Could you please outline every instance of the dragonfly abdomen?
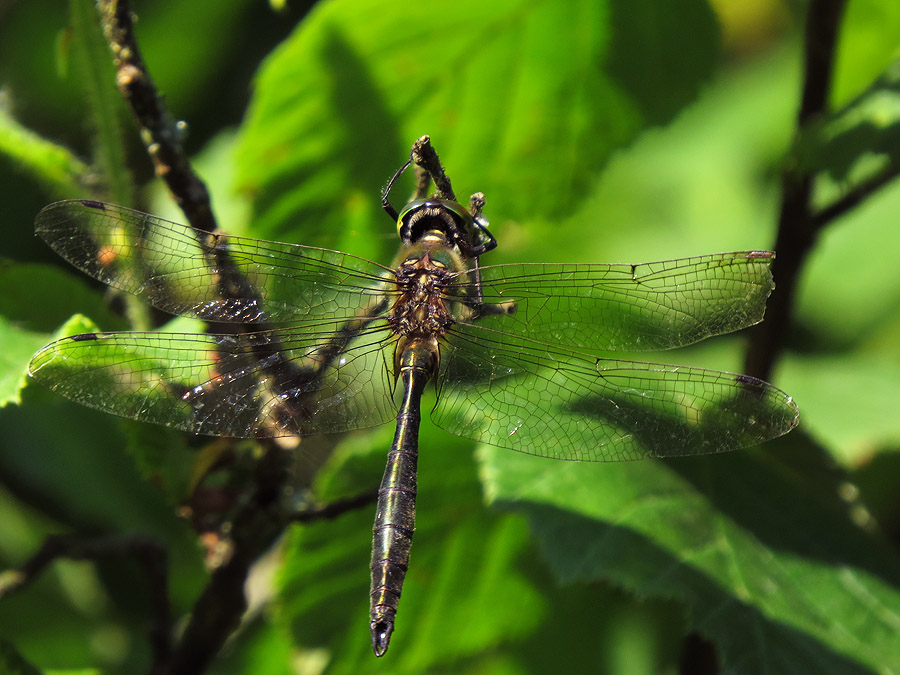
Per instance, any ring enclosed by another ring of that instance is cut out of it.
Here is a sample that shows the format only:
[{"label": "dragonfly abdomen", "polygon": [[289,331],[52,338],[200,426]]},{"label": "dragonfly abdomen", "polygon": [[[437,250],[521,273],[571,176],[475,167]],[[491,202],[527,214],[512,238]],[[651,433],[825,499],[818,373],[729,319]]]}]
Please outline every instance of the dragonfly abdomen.
[{"label": "dragonfly abdomen", "polygon": [[394,625],[394,620],[408,565],[415,521],[415,502],[417,487],[418,434],[421,417],[420,400],[426,384],[435,375],[438,359],[436,339],[412,339],[400,341],[405,344],[398,356],[398,375],[404,385],[404,397],[398,413],[395,435],[388,457],[387,465],[379,491],[375,522],[371,566],[370,621],[373,649],[377,656],[382,656],[387,650]]}]

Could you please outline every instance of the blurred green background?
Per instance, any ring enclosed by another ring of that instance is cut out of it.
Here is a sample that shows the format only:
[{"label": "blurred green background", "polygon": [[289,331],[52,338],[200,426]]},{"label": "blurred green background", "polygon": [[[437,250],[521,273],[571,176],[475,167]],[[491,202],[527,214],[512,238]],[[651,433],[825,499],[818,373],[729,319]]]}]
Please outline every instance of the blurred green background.
[{"label": "blurred green background", "polygon": [[[389,263],[396,246],[395,228],[380,210],[380,187],[405,160],[412,140],[428,132],[460,196],[483,190],[498,247],[489,261],[637,262],[774,246],[782,168],[809,165],[817,174],[815,199],[824,206],[864,178],[900,161],[900,4],[892,0],[850,0],[841,26],[830,104],[836,112],[798,140],[794,123],[801,84],[804,4],[796,1],[508,0],[405,5],[375,0],[339,0],[274,7],[249,0],[135,2],[138,38],[150,71],[176,117],[188,122],[187,148],[210,188],[221,228],[250,236],[331,247]],[[766,447],[709,458],[599,465],[543,461],[458,440],[423,421],[417,538],[391,651],[377,662],[369,648],[367,594],[372,509],[291,531],[254,573],[248,618],[211,673],[675,673],[690,643],[711,644],[724,673],[900,673],[900,492],[900,276],[898,272],[900,184],[895,181],[822,231],[803,271],[791,333],[772,380],[801,405],[801,428]],[[114,199],[175,220],[184,220],[157,183],[125,107],[112,96],[106,108],[121,124],[123,148],[109,164],[109,131],[91,111],[107,93],[86,86],[111,74],[90,75],[89,2],[0,2],[0,343],[0,566],[20,565],[49,532],[147,532],[171,547],[171,597],[176,614],[187,612],[207,578],[196,536],[174,510],[191,468],[196,441],[86,410],[22,380],[28,360],[72,314],[83,313],[105,330],[128,327],[99,287],[67,266],[33,236],[33,217],[48,201],[73,196]],[[107,564],[57,562],[33,586],[0,602],[0,653],[17,653],[45,672],[146,672],[147,597],[135,565],[114,561]],[[347,436],[317,480],[316,497],[325,500],[370,488],[379,482],[391,429]],[[740,372],[747,337],[737,334],[657,358]]]}]

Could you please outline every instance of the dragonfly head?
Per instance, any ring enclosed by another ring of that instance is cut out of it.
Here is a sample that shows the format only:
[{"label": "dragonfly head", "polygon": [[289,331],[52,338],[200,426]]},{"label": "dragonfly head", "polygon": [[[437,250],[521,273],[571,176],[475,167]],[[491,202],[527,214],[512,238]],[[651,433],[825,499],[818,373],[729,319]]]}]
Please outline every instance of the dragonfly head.
[{"label": "dragonfly head", "polygon": [[[465,258],[477,257],[494,246],[493,239],[486,232],[487,222],[482,218],[475,220],[466,208],[454,201],[435,197],[411,201],[399,215],[397,223],[399,236],[404,244],[410,246],[426,238],[444,238],[450,246],[456,247]],[[493,245],[485,246],[490,241]]]}]

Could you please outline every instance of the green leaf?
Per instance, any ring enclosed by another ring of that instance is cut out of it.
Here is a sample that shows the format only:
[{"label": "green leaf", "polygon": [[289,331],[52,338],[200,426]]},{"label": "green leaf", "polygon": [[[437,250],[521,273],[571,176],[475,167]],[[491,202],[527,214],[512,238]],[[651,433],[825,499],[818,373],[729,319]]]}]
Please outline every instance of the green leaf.
[{"label": "green leaf", "polygon": [[47,187],[49,191],[61,198],[73,198],[84,192],[83,184],[89,171],[88,167],[69,150],[42,137],[18,123],[13,117],[5,99],[5,94],[0,91],[0,152],[15,161],[18,166],[26,170]]},{"label": "green leaf", "polygon": [[[39,264],[5,264],[0,260],[0,315],[5,316],[27,329],[49,334],[77,313],[93,317],[99,325],[108,330],[127,327],[125,322],[112,311],[101,295],[91,288],[83,275],[68,272],[54,266]],[[34,298],[40,298],[40,302],[35,302]]]},{"label": "green leaf", "polygon": [[831,355],[811,356],[790,355],[779,369],[779,380],[801,404],[803,424],[809,434],[845,464],[858,464],[868,459],[881,448],[900,445],[900,417],[897,413],[897,384],[900,380],[900,363],[865,352],[849,353],[845,352]]},{"label": "green leaf", "polygon": [[[235,93],[227,90],[235,83],[234,76],[248,65],[248,59],[257,58],[270,44],[271,38],[267,33],[282,21],[260,12],[253,16],[255,0],[219,0],[212,6],[205,0],[160,0],[132,8],[138,15],[136,30],[142,53],[173,114],[191,122],[197,118],[196,109],[206,105],[218,117],[214,123],[222,124],[222,106],[235,101]],[[204,30],[191,30],[200,25]],[[227,80],[228,84],[223,92],[223,85]],[[223,113],[230,117],[231,110]],[[186,37],[172,39],[176,35]]]},{"label": "green leaf", "polygon": [[123,132],[120,117],[124,111],[124,103],[115,86],[116,76],[109,47],[103,35],[95,3],[90,0],[69,0],[69,18],[72,31],[71,46],[76,80],[83,89],[93,131],[95,135],[94,150],[94,161],[106,185],[104,198],[122,204],[131,204],[133,200],[133,188],[130,171],[126,165]]},{"label": "green leaf", "polygon": [[[31,264],[4,264],[0,261],[0,342],[4,347],[0,356],[0,407],[9,403],[20,403],[20,390],[27,382],[27,367],[34,353],[50,340],[50,332],[63,322],[59,335],[68,335],[97,329],[93,324],[86,326],[82,316],[70,325],[72,310],[79,308],[91,308],[115,326],[121,323],[84,283],[72,280],[67,274],[50,266]],[[43,298],[40,303],[33,302],[35,297]]]},{"label": "green leaf", "polygon": [[900,50],[900,5],[892,0],[853,0],[848,3],[841,23],[831,98],[832,103],[839,106],[853,98],[870,85],[875,78],[897,57]]},{"label": "green leaf", "polygon": [[[664,130],[643,134],[632,146],[616,154],[579,210],[561,223],[551,223],[544,231],[532,236],[533,245],[515,257],[531,261],[548,259],[584,262],[636,262],[671,259],[718,251],[766,249],[774,245],[778,194],[770,179],[790,142],[800,76],[796,52],[780,48],[738,70],[721,72],[700,97]],[[520,244],[506,232],[500,242],[500,252]]]},{"label": "green leaf", "polygon": [[[257,233],[263,236],[339,248],[383,260],[389,246],[377,198],[379,187],[407,157],[412,140],[428,132],[454,178],[460,201],[478,189],[488,194],[490,212],[512,219],[547,217],[572,210],[613,151],[632,140],[647,124],[664,122],[692,97],[711,68],[715,33],[708,6],[693,0],[670,9],[666,3],[641,3],[641,21],[634,20],[630,3],[584,0],[574,3],[510,1],[487,3],[472,0],[444,5],[438,17],[431,6],[416,4],[389,6],[370,0],[342,0],[321,3],[266,62],[258,75],[254,99],[242,130],[237,158],[240,185],[255,197]],[[679,79],[652,70],[648,57],[630,58],[649,51],[680,65]],[[403,202],[402,185],[393,199]]]},{"label": "green leaf", "polygon": [[885,70],[874,83],[851,102],[819,124],[813,125],[801,138],[798,158],[808,172],[827,171],[829,179],[834,183],[824,195],[819,195],[817,201],[824,202],[829,193],[839,195],[863,179],[876,174],[887,165],[900,163],[900,70],[900,58],[896,58]]},{"label": "green leaf", "polygon": [[614,81],[632,98],[643,119],[652,124],[665,124],[680,112],[683,107],[697,95],[700,82],[711,73],[713,64],[718,56],[719,27],[708,3],[695,2],[661,3],[652,0],[614,0],[609,3],[609,21],[611,28],[611,43],[608,53],[607,68]]},{"label": "green leaf", "polygon": [[[123,422],[117,418],[76,405],[41,387],[29,386],[23,390],[21,406],[8,406],[0,411],[0,423],[7,432],[0,441],[0,471],[18,476],[18,486],[53,496],[47,507],[57,518],[80,523],[91,530],[119,528],[161,533],[177,519],[157,488],[140,478],[133,462],[124,451],[126,440],[122,432]],[[58,514],[53,507],[58,504],[66,504],[66,511]],[[195,555],[193,537],[190,537],[191,555]],[[186,524],[180,523],[176,529],[187,529]]]},{"label": "green leaf", "polygon": [[182,504],[190,495],[191,489],[194,485],[194,464],[196,457],[189,446],[187,437],[176,430],[156,425],[139,423],[123,425],[128,453],[133,457],[142,476],[160,488],[172,505]]},{"label": "green leaf", "polygon": [[46,341],[46,334],[36,333],[21,330],[0,315],[0,342],[3,346],[0,356],[0,407],[11,403],[20,403],[19,394],[27,379],[27,366],[32,356]]},{"label": "green leaf", "polygon": [[[900,649],[896,637],[900,624],[900,560],[884,544],[852,524],[837,496],[822,483],[812,492],[807,460],[792,468],[759,451],[677,461],[609,465],[545,462],[488,448],[482,451],[484,480],[493,502],[526,514],[556,577],[565,582],[609,580],[641,596],[678,599],[688,607],[690,627],[713,640],[721,652],[725,673],[794,672],[841,673],[898,672]],[[768,448],[790,457],[802,449],[795,435]]]},{"label": "green leaf", "polygon": [[251,672],[257,675],[297,675],[297,673],[322,672],[316,669],[322,662],[321,655],[313,654],[305,658],[294,650],[287,634],[262,616],[243,624],[240,631],[231,638],[229,648],[217,658],[213,672],[217,675],[244,675]]},{"label": "green leaf", "polygon": [[0,672],[4,675],[41,675],[41,671],[36,668],[25,660],[22,656],[8,640],[0,638]]}]

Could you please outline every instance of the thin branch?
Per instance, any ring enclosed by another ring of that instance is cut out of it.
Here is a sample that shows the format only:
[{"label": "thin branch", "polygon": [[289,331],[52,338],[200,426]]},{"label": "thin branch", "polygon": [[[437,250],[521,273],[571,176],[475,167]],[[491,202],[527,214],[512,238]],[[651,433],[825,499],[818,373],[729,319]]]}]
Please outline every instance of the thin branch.
[{"label": "thin branch", "polygon": [[326,504],[294,513],[290,517],[290,522],[301,523],[308,523],[335,518],[346,513],[375,503],[377,499],[378,489],[374,488],[354,496],[337,500]]},{"label": "thin branch", "polygon": [[168,592],[167,554],[164,546],[151,537],[140,535],[116,535],[87,538],[83,535],[55,535],[47,538],[37,552],[15,571],[5,573],[0,582],[0,599],[23,589],[35,581],[50,564],[59,559],[99,561],[112,557],[131,557],[144,569],[147,579],[152,618],[149,635],[153,657],[152,673],[164,673],[172,652],[171,631],[171,619]]},{"label": "thin branch", "polygon": [[[783,346],[793,308],[797,283],[807,254],[814,242],[816,231],[813,222],[811,199],[814,177],[808,173],[801,173],[792,168],[785,168],[782,178],[782,198],[775,249],[778,254],[772,269],[777,285],[767,304],[766,320],[755,328],[746,360],[746,373],[769,380],[776,357]],[[838,32],[846,0],[812,0],[808,7],[805,41],[803,93],[797,119],[797,135],[811,122],[825,113],[831,84],[834,55]]]},{"label": "thin branch", "polygon": [[[429,136],[425,135],[415,141],[411,153],[411,160],[431,177],[436,188],[435,195],[440,198],[456,201],[456,199],[450,180],[445,171],[436,152],[431,145]],[[417,180],[421,181],[423,179],[417,176]]]},{"label": "thin branch", "polygon": [[900,165],[892,163],[884,172],[869,179],[857,185],[850,191],[834,202],[812,216],[811,223],[814,230],[819,230],[829,223],[857,206],[880,189],[900,176]]},{"label": "thin branch", "polygon": [[117,85],[122,96],[129,105],[142,130],[141,136],[148,154],[153,162],[156,174],[166,182],[174,198],[193,227],[211,233],[216,227],[206,186],[194,172],[181,145],[181,137],[185,134],[183,125],[175,122],[158,92],[143,62],[134,33],[130,5],[126,0],[98,0],[98,6],[105,35],[113,53]]}]

